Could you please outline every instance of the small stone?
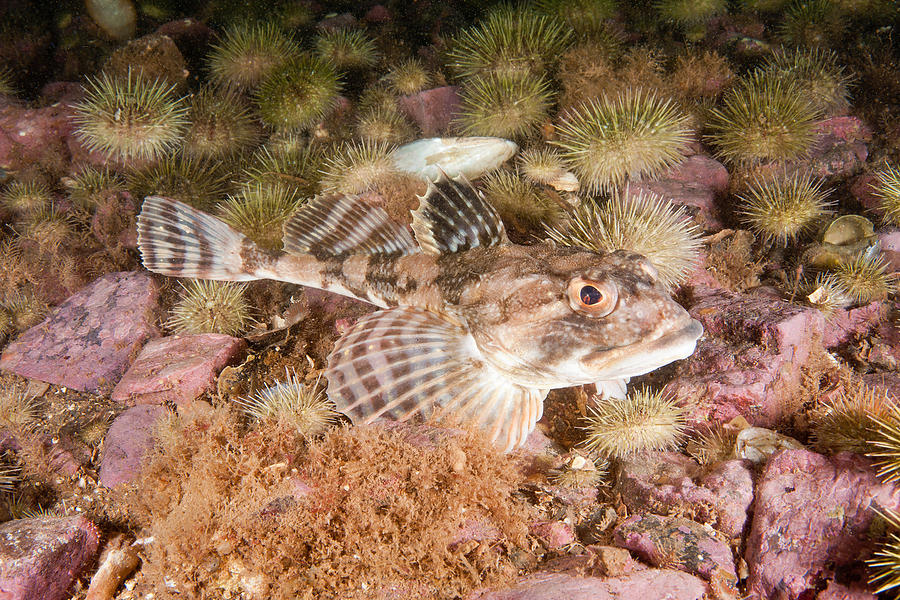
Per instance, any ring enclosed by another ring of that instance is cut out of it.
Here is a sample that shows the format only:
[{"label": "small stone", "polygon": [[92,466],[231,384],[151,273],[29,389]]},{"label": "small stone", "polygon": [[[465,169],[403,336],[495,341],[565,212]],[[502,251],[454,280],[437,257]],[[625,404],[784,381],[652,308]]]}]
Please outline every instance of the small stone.
[{"label": "small stone", "polygon": [[696,154],[688,157],[681,163],[660,176],[651,180],[630,182],[628,194],[635,195],[644,192],[652,192],[676,204],[685,206],[687,211],[704,230],[721,230],[723,225],[716,199],[728,190],[729,174],[723,164],[706,155]]},{"label": "small stone", "polygon": [[158,294],[157,286],[148,275],[136,272],[120,272],[105,275],[84,288],[60,305],[41,323],[29,329],[8,345],[0,357],[0,370],[74,389],[79,391],[106,394],[114,387],[146,340],[160,336],[154,318]]},{"label": "small stone", "polygon": [[561,549],[577,542],[577,538],[571,525],[561,521],[541,521],[530,524],[529,528],[530,532],[542,542],[547,549],[553,551]]},{"label": "small stone", "polygon": [[633,515],[615,528],[614,535],[616,544],[634,552],[654,566],[664,568],[673,568],[697,575],[709,580],[716,574],[724,573],[730,575],[730,579],[736,584],[737,578],[730,548],[712,535],[701,525],[694,521],[679,517],[668,517],[650,514]]},{"label": "small stone", "polygon": [[0,596],[5,600],[62,600],[70,597],[68,592],[73,583],[87,567],[93,564],[99,547],[100,532],[92,522],[81,516],[71,517],[46,517],[34,519],[19,519],[0,524]]},{"label": "small stone", "polygon": [[246,347],[245,340],[222,334],[199,334],[195,335],[173,336],[153,340],[146,344],[134,363],[113,391],[111,398],[117,402],[137,404],[174,402],[179,405],[191,402],[205,392],[215,390],[218,372],[224,367],[236,360]]},{"label": "small stone", "polygon": [[466,600],[643,600],[654,599],[677,600],[700,600],[706,597],[706,586],[701,579],[681,571],[649,569],[620,577],[605,578],[576,576],[563,573],[536,573],[520,579],[515,586],[502,590],[480,590],[469,595]]},{"label": "small stone", "polygon": [[447,130],[452,119],[459,111],[460,101],[457,88],[453,86],[445,86],[427,90],[411,95],[400,98],[400,106],[409,118],[417,124],[422,131],[424,137],[431,137],[439,135]]},{"label": "small stone", "polygon": [[106,488],[133,481],[140,472],[141,462],[147,451],[153,447],[157,422],[169,412],[165,407],[156,405],[142,405],[128,409],[117,417],[108,430],[104,443],[104,449],[99,472],[101,482]]},{"label": "small stone", "polygon": [[180,93],[186,90],[188,72],[184,59],[174,41],[169,36],[156,33],[152,33],[130,41],[112,53],[102,69],[111,76],[125,77],[129,71],[135,72],[139,70],[142,76],[149,81],[159,80],[173,86]]},{"label": "small stone", "polygon": [[805,450],[787,450],[773,456],[767,464],[758,483],[752,526],[748,537],[745,555],[749,568],[748,591],[763,598],[775,597],[792,600],[808,597],[837,572],[847,573],[850,566],[870,555],[875,541],[867,532],[878,508],[896,510],[900,507],[900,488],[879,482],[870,460],[852,453],[842,453],[829,457]]}]

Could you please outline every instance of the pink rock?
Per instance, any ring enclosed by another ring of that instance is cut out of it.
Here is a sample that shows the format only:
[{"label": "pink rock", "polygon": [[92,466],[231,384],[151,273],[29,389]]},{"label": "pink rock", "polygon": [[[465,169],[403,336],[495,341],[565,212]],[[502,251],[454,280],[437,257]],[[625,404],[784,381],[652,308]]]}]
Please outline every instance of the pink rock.
[{"label": "pink rock", "polygon": [[824,323],[824,330],[822,343],[825,348],[834,348],[864,336],[884,320],[888,312],[888,306],[884,303],[876,301],[863,306],[849,309],[836,309]]},{"label": "pink rock", "polygon": [[881,199],[875,196],[873,187],[876,182],[875,174],[869,173],[863,173],[854,179],[849,190],[853,196],[866,210],[880,213]]},{"label": "pink rock", "polygon": [[173,40],[183,54],[189,54],[197,51],[198,48],[204,48],[214,36],[214,32],[203,23],[192,18],[185,18],[165,23],[156,29],[155,34],[167,36]]},{"label": "pink rock", "polygon": [[706,597],[707,587],[701,579],[680,571],[650,569],[623,576],[606,578],[575,576],[563,573],[538,573],[520,579],[514,587],[504,590],[488,590],[476,591],[468,596],[467,600],[645,600],[653,599],[666,600],[700,600]]},{"label": "pink rock", "polygon": [[214,389],[219,371],[237,357],[246,347],[246,341],[223,334],[199,334],[159,338],[148,342],[112,393],[111,398],[118,402],[133,404],[162,404],[168,402],[179,404],[189,403],[206,391]]},{"label": "pink rock", "polygon": [[529,527],[530,533],[539,539],[548,550],[557,550],[578,542],[571,524],[560,521],[540,521],[531,524]]},{"label": "pink rock", "polygon": [[126,370],[146,340],[159,336],[153,313],[157,306],[158,287],[148,275],[136,272],[120,272],[105,275],[79,291],[54,310],[46,320],[28,330],[8,345],[0,357],[0,369],[26,377],[89,392],[108,393]]},{"label": "pink rock", "polygon": [[674,365],[675,377],[667,388],[679,398],[691,398],[690,422],[726,421],[742,414],[753,425],[771,427],[785,417],[785,409],[790,406],[785,397],[799,383],[802,367],[808,359],[812,348],[823,335],[825,318],[817,309],[799,306],[765,295],[736,294],[725,290],[697,286],[690,289],[690,313],[704,324],[705,334],[691,357]]},{"label": "pink rock", "polygon": [[882,253],[888,263],[888,267],[887,271],[900,274],[900,229],[893,227],[889,227],[876,231],[878,238]]},{"label": "pink rock", "polygon": [[689,519],[648,514],[631,516],[616,527],[614,531],[614,538],[617,545],[634,552],[654,566],[666,566],[673,563],[686,572],[698,575],[708,580],[716,576],[720,578],[724,575],[736,585],[737,581],[731,550],[728,545],[718,540],[704,529],[702,525]]},{"label": "pink rock", "polygon": [[364,20],[371,23],[385,23],[392,20],[392,15],[388,8],[381,4],[376,4],[369,9],[364,16]]},{"label": "pink rock", "polygon": [[758,483],[752,527],[748,537],[745,558],[749,566],[748,590],[757,598],[780,598],[792,600],[807,597],[838,570],[845,575],[850,566],[870,555],[875,540],[866,534],[878,507],[897,510],[900,505],[900,488],[880,483],[869,460],[856,454],[844,453],[829,457],[804,450],[787,450],[773,456],[767,464]]},{"label": "pink rock", "polygon": [[753,499],[753,481],[751,473],[739,460],[726,461],[715,466],[708,472],[703,474],[698,464],[692,459],[681,454],[660,452],[623,461],[620,467],[616,486],[624,503],[632,513],[660,511],[664,506],[666,510],[676,510],[696,521],[709,524],[730,538],[740,537],[747,521],[747,511]]},{"label": "pink rock", "polygon": [[92,522],[80,516],[56,518],[19,519],[0,524],[0,596],[5,600],[62,600],[70,597],[68,590],[83,571],[93,563],[99,547],[100,532]]},{"label": "pink rock", "polygon": [[347,12],[327,17],[321,20],[317,25],[317,29],[327,32],[353,28],[357,26],[357,20],[350,12]]},{"label": "pink rock", "polygon": [[642,192],[655,193],[677,204],[685,206],[688,213],[692,215],[698,224],[706,230],[718,230],[723,226],[717,205],[717,198],[727,191],[729,179],[728,172],[722,164],[708,156],[699,153],[686,158],[683,162],[659,177],[652,180],[630,182],[629,192],[632,196]]},{"label": "pink rock", "polygon": [[113,487],[119,484],[130,482],[139,474],[142,460],[148,449],[153,447],[156,424],[159,419],[167,414],[168,408],[156,405],[143,405],[130,408],[117,417],[107,432],[99,473],[101,483],[107,487]]},{"label": "pink rock", "polygon": [[0,167],[10,171],[26,171],[30,169],[38,169],[44,172],[61,174],[68,171],[70,156],[68,141],[71,137],[73,112],[72,107],[64,103],[40,108],[31,108],[15,105],[7,105],[0,107]]},{"label": "pink rock", "polygon": [[872,133],[861,120],[852,116],[837,116],[822,121],[817,126],[818,137],[810,156],[800,163],[805,163],[801,168],[819,177],[846,177],[861,171],[868,155],[866,143],[871,140]]},{"label": "pink rock", "polygon": [[838,583],[833,580],[829,580],[827,587],[816,596],[816,600],[876,600],[876,596],[863,585],[846,586]]},{"label": "pink rock", "polygon": [[460,99],[455,86],[445,86],[424,91],[408,96],[401,97],[399,101],[401,107],[408,117],[416,123],[422,131],[424,137],[437,136],[447,129],[453,116],[459,111]]}]

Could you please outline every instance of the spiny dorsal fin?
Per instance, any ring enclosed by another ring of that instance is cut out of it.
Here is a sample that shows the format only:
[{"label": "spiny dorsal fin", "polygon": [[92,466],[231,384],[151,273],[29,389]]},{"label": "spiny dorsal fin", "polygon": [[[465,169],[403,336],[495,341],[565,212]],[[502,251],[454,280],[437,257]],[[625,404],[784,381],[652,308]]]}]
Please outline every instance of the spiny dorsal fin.
[{"label": "spiny dorsal fin", "polygon": [[419,248],[405,227],[392,221],[382,208],[365,204],[354,196],[330,196],[318,196],[294,213],[284,226],[284,248],[286,252],[297,254],[311,254],[319,258],[340,257],[352,254],[376,254],[403,255],[418,252]]},{"label": "spiny dorsal fin", "polygon": [[427,191],[420,199],[420,205],[413,213],[412,227],[419,245],[424,252],[435,255],[453,253],[481,246],[485,247],[504,243],[508,241],[502,221],[497,213],[477,190],[464,177],[435,184],[430,183]]},{"label": "spiny dorsal fin", "polygon": [[438,314],[410,307],[398,307],[380,311],[361,318],[347,334],[338,340],[329,359],[325,375],[328,381],[328,395],[338,409],[358,424],[370,423],[383,417],[404,421],[417,414],[432,416],[448,424],[471,424],[485,431],[489,438],[507,451],[523,443],[541,416],[546,391],[521,386],[507,379],[484,360],[473,338],[462,326]]}]

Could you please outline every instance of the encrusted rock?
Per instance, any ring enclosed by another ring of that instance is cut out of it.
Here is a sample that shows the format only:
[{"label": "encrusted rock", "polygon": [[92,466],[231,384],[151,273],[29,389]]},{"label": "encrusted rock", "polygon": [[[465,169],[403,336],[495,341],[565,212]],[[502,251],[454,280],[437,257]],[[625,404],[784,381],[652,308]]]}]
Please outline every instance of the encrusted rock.
[{"label": "encrusted rock", "polygon": [[159,336],[153,313],[157,306],[158,287],[148,275],[136,272],[120,272],[105,275],[84,288],[60,305],[41,323],[28,330],[8,345],[0,357],[0,370],[86,392],[108,393],[119,380],[147,339]]},{"label": "encrusted rock", "polygon": [[569,545],[574,544],[577,540],[573,527],[568,523],[561,521],[542,521],[533,523],[529,527],[530,533],[539,539],[548,550],[559,550]]},{"label": "encrusted rock", "polygon": [[109,487],[132,481],[139,473],[143,457],[153,444],[156,424],[168,411],[165,407],[156,405],[143,405],[130,408],[118,416],[109,428],[104,443],[103,455],[100,467],[100,480],[103,485]]},{"label": "encrusted rock", "polygon": [[33,519],[19,519],[0,524],[0,596],[5,600],[62,600],[70,597],[68,591],[77,577],[94,561],[100,543],[100,532],[92,522],[81,516],[71,517],[48,517]]},{"label": "encrusted rock", "polygon": [[748,509],[753,499],[753,481],[751,473],[739,459],[721,462],[704,475],[695,460],[680,454],[667,452],[650,454],[623,461],[620,467],[616,488],[621,494],[622,500],[631,512],[661,512],[676,511],[701,523],[709,524],[730,538],[740,536],[746,523]]},{"label": "encrusted rock", "polygon": [[416,123],[422,131],[424,137],[436,136],[446,131],[454,115],[459,112],[460,102],[457,88],[453,86],[445,86],[427,90],[411,95],[402,97],[399,102],[401,107],[408,117]]},{"label": "encrusted rock", "polygon": [[827,587],[816,596],[816,600],[876,600],[876,596],[864,586],[860,585],[848,586],[842,585],[832,580],[828,582]]},{"label": "encrusted rock", "polygon": [[112,399],[119,402],[137,404],[174,402],[179,405],[193,400],[206,391],[215,389],[217,375],[222,368],[236,359],[246,347],[244,340],[221,334],[198,334],[160,338],[148,342],[112,393]]},{"label": "encrusted rock", "polygon": [[74,110],[67,104],[59,104],[38,108],[28,108],[12,104],[0,105],[0,168],[19,173],[28,173],[30,169],[46,173],[55,173],[60,175],[68,171],[70,153],[68,147],[72,134]]},{"label": "encrusted rock", "polygon": [[674,203],[685,206],[688,214],[692,214],[699,225],[706,230],[720,230],[723,225],[716,201],[718,196],[722,195],[728,190],[729,174],[723,164],[706,155],[696,154],[686,158],[683,162],[653,180],[630,182],[629,193],[633,195],[642,192],[653,192]]},{"label": "encrusted rock", "polygon": [[804,450],[788,450],[774,456],[768,463],[757,486],[753,523],[747,542],[745,557],[749,567],[748,590],[758,598],[780,598],[791,600],[807,597],[838,571],[844,574],[870,555],[874,541],[867,533],[877,508],[900,509],[900,488],[879,482],[869,460],[856,454],[844,453],[829,457]]},{"label": "encrusted rock", "polygon": [[838,308],[831,313],[824,325],[824,334],[822,343],[825,348],[834,348],[866,335],[875,327],[883,321],[888,312],[888,306],[879,300],[862,306],[848,309]]},{"label": "encrusted rock", "polygon": [[730,579],[734,585],[738,582],[729,546],[716,538],[698,522],[679,517],[668,517],[650,514],[643,515],[633,515],[616,527],[614,534],[617,544],[634,552],[654,566],[679,569],[702,577],[709,580],[715,577]]},{"label": "encrusted rock", "polygon": [[823,334],[825,319],[815,308],[798,306],[767,295],[740,295],[725,290],[698,286],[691,289],[689,313],[703,323],[705,334],[693,356],[674,365],[675,377],[668,389],[690,406],[689,422],[725,422],[743,415],[752,425],[772,427],[795,411],[792,401],[801,377],[801,371]]},{"label": "encrusted rock", "polygon": [[579,600],[647,600],[651,598],[671,600],[699,600],[705,597],[707,587],[701,579],[680,571],[649,569],[624,576],[607,578],[573,576],[565,573],[537,573],[521,579],[515,586],[505,590],[490,590],[476,591],[468,596],[467,600]]}]

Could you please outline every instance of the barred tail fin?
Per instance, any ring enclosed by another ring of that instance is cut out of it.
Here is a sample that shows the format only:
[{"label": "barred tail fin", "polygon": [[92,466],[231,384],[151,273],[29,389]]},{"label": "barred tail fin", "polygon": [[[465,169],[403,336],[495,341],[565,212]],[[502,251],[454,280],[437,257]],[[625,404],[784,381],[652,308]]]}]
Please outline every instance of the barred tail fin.
[{"label": "barred tail fin", "polygon": [[242,256],[242,249],[253,243],[222,221],[176,200],[151,195],[145,199],[137,220],[138,242],[144,266],[150,271],[169,276],[228,281],[246,281],[260,279],[256,275],[246,270]]}]

